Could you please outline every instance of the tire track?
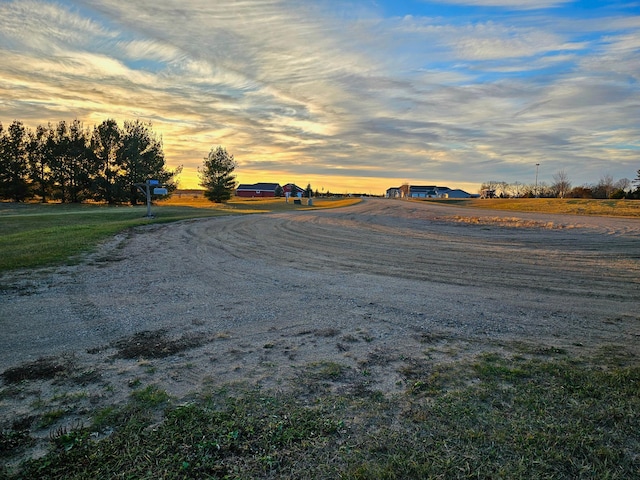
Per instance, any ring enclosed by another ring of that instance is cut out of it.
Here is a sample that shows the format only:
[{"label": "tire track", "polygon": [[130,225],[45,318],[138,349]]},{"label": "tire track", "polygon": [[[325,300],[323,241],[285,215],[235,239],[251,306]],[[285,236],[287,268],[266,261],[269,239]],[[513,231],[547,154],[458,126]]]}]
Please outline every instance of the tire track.
[{"label": "tire track", "polygon": [[[469,331],[569,337],[618,335],[634,339],[638,328],[637,298],[640,291],[640,220],[583,218],[584,227],[553,229],[506,226],[494,219],[500,214],[415,202],[369,199],[357,205],[341,209],[213,218],[139,229],[116,245],[102,250],[93,261],[51,275],[53,288],[38,288],[25,300],[18,288],[5,290],[0,307],[0,322],[13,322],[27,315],[25,329],[7,327],[12,334],[0,339],[0,364],[36,357],[45,343],[51,352],[67,349],[72,342],[78,348],[94,348],[97,341],[106,343],[138,331],[165,328],[181,333],[206,334],[231,331],[243,338],[263,338],[271,331],[286,331],[294,325],[327,325],[348,330],[355,323],[391,325],[397,330],[443,327]],[[561,223],[557,216],[522,215],[528,221]],[[460,223],[456,216],[483,216],[483,223]],[[624,318],[624,328],[602,322]]]},{"label": "tire track", "polygon": [[[605,229],[589,227],[561,230],[461,224],[442,214],[442,208],[409,204],[408,209],[401,202],[370,200],[359,205],[339,210],[238,217],[224,221],[214,220],[207,226],[191,232],[198,247],[221,250],[236,258],[276,266],[289,266],[308,271],[326,271],[337,270],[347,273],[361,273],[459,285],[481,285],[489,287],[563,292],[568,295],[602,295],[628,299],[637,293],[618,288],[622,284],[637,284],[640,273],[638,256],[633,247],[638,245],[637,224],[617,226],[608,221]],[[495,218],[494,211],[486,218]]]}]

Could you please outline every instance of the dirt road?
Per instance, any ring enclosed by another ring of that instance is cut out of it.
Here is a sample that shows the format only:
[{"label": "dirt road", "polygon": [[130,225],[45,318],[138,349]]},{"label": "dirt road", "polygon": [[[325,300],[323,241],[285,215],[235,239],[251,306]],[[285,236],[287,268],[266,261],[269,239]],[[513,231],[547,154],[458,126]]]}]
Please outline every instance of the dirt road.
[{"label": "dirt road", "polygon": [[[44,362],[58,367],[82,389],[94,405],[126,398],[132,384],[155,383],[178,397],[212,383],[241,380],[275,387],[294,377],[299,366],[321,361],[337,362],[367,373],[371,388],[389,391],[404,387],[400,366],[414,356],[442,362],[483,351],[505,349],[514,342],[586,352],[606,346],[640,354],[640,221],[636,219],[520,214],[381,199],[369,199],[349,208],[260,215],[230,216],[143,228],[116,237],[79,265],[41,271],[5,274],[0,280],[0,369],[7,387],[10,372],[36,380],[29,372]],[[26,400],[6,396],[0,404],[0,417],[24,411]],[[45,376],[27,395],[45,396],[55,388]]]}]

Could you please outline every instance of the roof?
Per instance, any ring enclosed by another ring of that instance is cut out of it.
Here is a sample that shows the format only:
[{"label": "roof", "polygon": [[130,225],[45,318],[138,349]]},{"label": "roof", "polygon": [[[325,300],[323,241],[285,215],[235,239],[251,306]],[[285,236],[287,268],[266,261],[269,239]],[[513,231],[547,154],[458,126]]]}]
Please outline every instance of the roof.
[{"label": "roof", "polygon": [[413,186],[413,185],[409,187],[411,188],[409,189],[418,191],[429,190],[436,190],[443,191],[450,190],[449,187],[435,186]]},{"label": "roof", "polygon": [[472,195],[465,191],[461,189],[451,189],[446,192],[445,193],[451,197],[454,198],[468,197],[472,197]]},{"label": "roof", "polygon": [[284,185],[285,190],[286,188],[287,187],[294,188],[300,191],[304,191],[306,190],[302,188],[293,183],[288,183]]},{"label": "roof", "polygon": [[277,183],[258,183],[254,184],[240,184],[236,190],[258,190],[271,191],[269,190],[275,191],[280,185]]}]

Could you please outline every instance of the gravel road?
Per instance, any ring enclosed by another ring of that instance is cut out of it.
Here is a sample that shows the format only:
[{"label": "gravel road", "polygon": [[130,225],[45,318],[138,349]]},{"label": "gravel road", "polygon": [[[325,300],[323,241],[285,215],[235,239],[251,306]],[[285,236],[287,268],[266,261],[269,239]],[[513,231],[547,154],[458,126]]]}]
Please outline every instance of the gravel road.
[{"label": "gravel road", "polygon": [[[397,200],[367,199],[356,205],[339,209],[220,217],[135,229],[107,242],[77,265],[31,272],[11,272],[0,277],[0,373],[45,358],[73,366],[73,372],[91,372],[96,403],[125,398],[132,380],[158,384],[177,397],[211,383],[242,380],[275,387],[294,377],[299,366],[320,361],[340,362],[356,370],[367,369],[372,388],[388,391],[403,387],[399,366],[409,358],[428,355],[431,361],[448,361],[484,351],[506,349],[515,342],[587,352],[605,347],[626,349],[632,354],[640,354],[640,219],[512,213]],[[0,404],[2,417],[24,408],[24,401],[3,400]],[[33,390],[45,395],[46,381]]]}]

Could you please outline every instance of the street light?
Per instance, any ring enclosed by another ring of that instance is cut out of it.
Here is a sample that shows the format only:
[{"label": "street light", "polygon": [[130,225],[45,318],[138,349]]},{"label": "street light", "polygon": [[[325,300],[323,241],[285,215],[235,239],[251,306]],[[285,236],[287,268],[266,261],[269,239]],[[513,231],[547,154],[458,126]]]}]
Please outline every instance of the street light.
[{"label": "street light", "polygon": [[536,168],[535,187],[535,198],[537,198],[539,197],[538,190],[538,170],[540,163],[536,163]]}]

